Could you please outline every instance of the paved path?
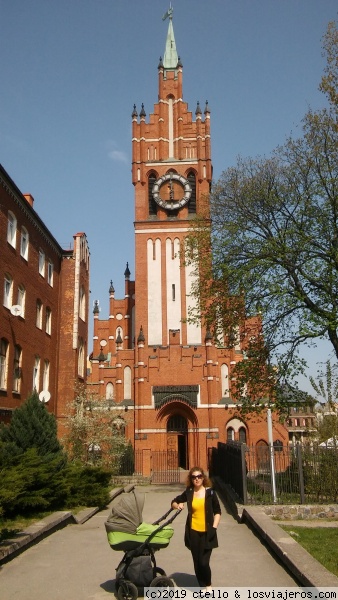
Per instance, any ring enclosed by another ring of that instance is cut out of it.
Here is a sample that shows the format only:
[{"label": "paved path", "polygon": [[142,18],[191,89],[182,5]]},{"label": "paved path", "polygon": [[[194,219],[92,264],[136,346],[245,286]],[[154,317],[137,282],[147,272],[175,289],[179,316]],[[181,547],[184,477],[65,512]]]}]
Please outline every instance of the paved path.
[{"label": "paved path", "polygon": [[[109,513],[109,509],[98,513],[82,525],[70,525],[42,540],[0,568],[0,600],[101,600],[114,599],[115,570],[124,553],[112,551],[107,542],[104,523]],[[256,535],[244,524],[239,524],[224,508],[219,529],[219,548],[213,551],[211,562],[214,586],[219,587],[249,586],[254,587],[286,587],[297,586],[296,582],[274,558]],[[172,576],[178,587],[197,586],[190,553],[183,545],[183,536],[186,514],[181,513],[173,523],[175,533],[168,547],[156,553],[157,564],[166,571],[167,575]],[[182,490],[182,486],[152,486],[140,488],[146,495],[143,517],[145,521],[152,522],[164,514],[170,506],[170,500]]]}]

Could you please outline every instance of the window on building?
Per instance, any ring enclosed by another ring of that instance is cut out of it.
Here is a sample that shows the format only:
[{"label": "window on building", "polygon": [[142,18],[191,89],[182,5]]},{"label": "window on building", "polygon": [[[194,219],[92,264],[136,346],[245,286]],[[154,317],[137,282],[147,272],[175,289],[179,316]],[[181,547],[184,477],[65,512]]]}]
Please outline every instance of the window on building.
[{"label": "window on building", "polygon": [[47,266],[47,281],[50,286],[53,286],[53,263],[50,261],[48,261]]},{"label": "window on building", "polygon": [[33,390],[37,392],[39,392],[40,378],[40,357],[36,355],[33,370]]},{"label": "window on building", "polygon": [[21,230],[20,255],[26,260],[28,260],[29,239],[29,235],[27,229],[24,227],[22,227]]},{"label": "window on building", "polygon": [[7,388],[7,380],[8,360],[8,346],[9,346],[8,342],[5,338],[1,338],[0,343],[0,389],[6,390]]},{"label": "window on building", "polygon": [[86,301],[84,285],[80,287],[79,306],[79,314],[80,318],[84,321],[86,320]]},{"label": "window on building", "polygon": [[233,441],[234,439],[234,429],[231,427],[230,426],[227,430],[226,435],[227,433],[227,441]]},{"label": "window on building", "polygon": [[43,306],[40,300],[37,300],[36,307],[36,327],[39,327],[37,328],[42,329],[42,322]]},{"label": "window on building", "polygon": [[50,335],[51,335],[51,331],[52,315],[51,309],[48,307],[46,307],[46,333]]},{"label": "window on building", "polygon": [[112,382],[108,382],[106,386],[106,400],[113,400],[114,398],[114,387]]},{"label": "window on building", "polygon": [[45,274],[45,255],[44,251],[40,249],[39,252],[39,274],[43,276],[44,278]]},{"label": "window on building", "polygon": [[20,316],[23,317],[24,317],[25,313],[25,308],[26,292],[25,288],[23,285],[19,285],[18,288],[17,304],[21,307],[21,312]]},{"label": "window on building", "polygon": [[240,427],[239,430],[239,441],[243,443],[246,443],[246,431],[245,427]]},{"label": "window on building", "polygon": [[49,378],[50,368],[50,364],[49,360],[45,360],[44,362],[43,377],[43,391],[49,391]]},{"label": "window on building", "polygon": [[8,213],[7,238],[7,240],[9,244],[15,248],[16,246],[16,239],[17,225],[17,221],[15,216],[10,210]]},{"label": "window on building", "polygon": [[20,392],[21,378],[21,358],[22,354],[21,347],[17,345],[15,345],[14,350],[13,372],[13,392]]},{"label": "window on building", "polygon": [[221,368],[221,389],[222,397],[229,397],[229,376],[228,378],[229,373],[229,369],[227,365],[222,363]]},{"label": "window on building", "polygon": [[79,342],[78,361],[78,376],[80,377],[84,377],[84,371],[85,363],[84,359],[85,355],[84,350],[84,344],[82,338],[81,338]]},{"label": "window on building", "polygon": [[3,305],[8,308],[10,309],[12,305],[13,285],[13,281],[10,275],[9,274],[5,274],[4,281],[4,290]]},{"label": "window on building", "polygon": [[124,399],[131,399],[131,368],[127,365],[124,369]]}]

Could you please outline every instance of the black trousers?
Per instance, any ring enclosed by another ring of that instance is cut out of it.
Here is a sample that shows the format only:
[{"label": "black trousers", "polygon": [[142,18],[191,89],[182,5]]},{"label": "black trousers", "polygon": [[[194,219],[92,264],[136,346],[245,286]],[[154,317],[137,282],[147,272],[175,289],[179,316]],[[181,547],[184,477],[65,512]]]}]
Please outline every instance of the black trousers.
[{"label": "black trousers", "polygon": [[199,584],[199,586],[204,587],[211,585],[211,577],[210,560],[212,549],[205,549],[206,541],[206,532],[201,532],[194,530],[190,530],[190,545],[194,566],[195,574]]}]

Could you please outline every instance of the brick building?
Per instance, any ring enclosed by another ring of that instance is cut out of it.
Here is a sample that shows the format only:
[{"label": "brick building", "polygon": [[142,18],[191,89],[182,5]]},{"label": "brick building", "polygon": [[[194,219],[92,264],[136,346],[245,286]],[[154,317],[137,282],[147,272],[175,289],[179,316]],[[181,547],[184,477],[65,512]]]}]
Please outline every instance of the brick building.
[{"label": "brick building", "polygon": [[88,331],[89,255],[88,243],[84,233],[76,233],[72,250],[63,250],[51,233],[39,217],[33,206],[34,201],[31,195],[23,195],[1,165],[0,168],[0,281],[2,302],[0,308],[0,421],[9,422],[13,410],[24,402],[34,389],[40,394],[42,399],[61,425],[66,406],[74,397],[75,382],[86,382],[86,364]]},{"label": "brick building", "polygon": [[[250,444],[267,444],[267,427],[265,418],[257,416],[244,422],[237,414],[236,406],[227,393],[233,366],[244,358],[241,343],[218,346],[201,324],[191,324],[186,317],[194,302],[190,292],[194,279],[190,269],[181,262],[180,253],[193,218],[202,210],[208,209],[208,199],[212,178],[210,115],[208,102],[202,110],[198,102],[194,117],[183,97],[183,66],[177,53],[171,14],[170,16],[164,57],[158,67],[158,101],[148,119],[143,104],[138,115],[135,105],[132,114],[132,181],[135,191],[135,281],[131,281],[128,264],[125,273],[125,298],[117,301],[112,282],[109,291],[109,318],[100,320],[98,303],[94,309],[94,340],[88,384],[93,395],[109,400],[111,406],[121,410],[121,417],[125,414],[126,433],[136,449],[149,458],[154,450],[177,450],[179,466],[185,470],[197,464],[207,467],[208,448],[228,439],[239,439]],[[275,438],[286,444],[287,436],[285,428],[274,420]],[[150,462],[145,458],[142,469],[145,474]]]}]

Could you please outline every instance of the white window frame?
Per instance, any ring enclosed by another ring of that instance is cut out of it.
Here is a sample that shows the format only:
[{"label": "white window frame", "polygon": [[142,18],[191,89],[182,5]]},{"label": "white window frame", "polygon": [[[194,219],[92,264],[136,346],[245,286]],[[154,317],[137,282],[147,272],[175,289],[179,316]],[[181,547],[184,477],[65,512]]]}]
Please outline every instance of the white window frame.
[{"label": "white window frame", "polygon": [[20,316],[24,318],[25,312],[26,291],[26,290],[24,286],[21,283],[18,287],[17,303],[21,308],[21,312]]},{"label": "white window frame", "polygon": [[41,248],[39,251],[39,274],[43,277],[45,277],[45,254],[43,250]]},{"label": "white window frame", "polygon": [[40,356],[36,355],[33,370],[33,391],[39,392],[40,380]]},{"label": "white window frame", "polygon": [[53,264],[49,259],[47,262],[47,281],[50,286],[53,287],[53,275],[54,269]]},{"label": "white window frame", "polygon": [[51,307],[46,307],[46,325],[45,330],[48,335],[51,335],[52,319],[52,312],[50,308]]},{"label": "white window frame", "polygon": [[0,389],[6,390],[7,388],[8,363],[8,352],[9,346],[8,342],[5,338],[1,338],[0,341]]},{"label": "white window frame", "polygon": [[78,376],[82,378],[84,377],[84,371],[85,363],[84,359],[85,355],[84,348],[84,344],[82,338],[79,341],[78,361]]},{"label": "white window frame", "polygon": [[14,347],[13,374],[13,392],[19,393],[20,392],[21,382],[21,374],[22,354],[22,350],[20,346],[16,345]]},{"label": "white window frame", "polygon": [[11,276],[7,273],[6,272],[4,279],[4,291],[3,304],[6,308],[10,309],[12,305],[13,289],[13,280]]},{"label": "white window frame", "polygon": [[38,329],[42,329],[42,323],[43,309],[43,305],[41,301],[41,300],[38,299],[36,303],[36,326]]},{"label": "white window frame", "polygon": [[29,240],[29,235],[27,230],[23,225],[21,229],[20,251],[21,256],[27,261],[28,261]]},{"label": "white window frame", "polygon": [[79,315],[81,319],[85,322],[86,320],[86,299],[84,286],[81,286],[80,288],[79,303]]},{"label": "white window frame", "polygon": [[43,379],[43,391],[49,391],[49,386],[50,366],[50,362],[47,358],[46,360],[44,360]]},{"label": "white window frame", "polygon": [[14,214],[10,211],[8,211],[8,216],[7,237],[7,241],[12,247],[16,248],[17,225],[17,220]]}]

